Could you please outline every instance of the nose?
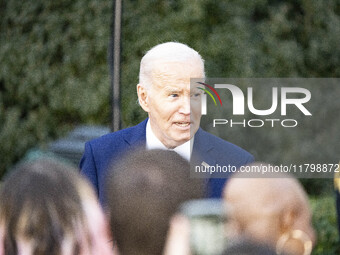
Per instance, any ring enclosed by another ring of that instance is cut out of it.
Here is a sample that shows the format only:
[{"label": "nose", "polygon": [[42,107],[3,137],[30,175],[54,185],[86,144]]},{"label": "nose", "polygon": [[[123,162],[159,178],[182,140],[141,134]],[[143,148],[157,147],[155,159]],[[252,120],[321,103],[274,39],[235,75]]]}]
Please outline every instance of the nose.
[{"label": "nose", "polygon": [[181,101],[179,111],[179,113],[186,115],[189,115],[190,113],[190,96],[184,96]]}]

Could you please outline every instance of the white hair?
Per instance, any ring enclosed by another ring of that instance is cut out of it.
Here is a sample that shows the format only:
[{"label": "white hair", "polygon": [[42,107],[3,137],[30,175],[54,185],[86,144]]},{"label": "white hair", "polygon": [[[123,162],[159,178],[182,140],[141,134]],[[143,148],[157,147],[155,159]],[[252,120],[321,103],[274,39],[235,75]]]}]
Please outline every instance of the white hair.
[{"label": "white hair", "polygon": [[[145,87],[145,88],[149,88],[152,82],[151,78],[152,72],[157,66],[161,62],[177,62],[186,63],[189,61],[199,64],[197,65],[202,68],[203,75],[204,73],[204,61],[198,52],[186,45],[181,43],[175,42],[168,42],[157,45],[149,50],[144,56],[141,61],[140,65],[139,80],[139,84]],[[194,77],[197,78],[202,78],[200,77]]]}]

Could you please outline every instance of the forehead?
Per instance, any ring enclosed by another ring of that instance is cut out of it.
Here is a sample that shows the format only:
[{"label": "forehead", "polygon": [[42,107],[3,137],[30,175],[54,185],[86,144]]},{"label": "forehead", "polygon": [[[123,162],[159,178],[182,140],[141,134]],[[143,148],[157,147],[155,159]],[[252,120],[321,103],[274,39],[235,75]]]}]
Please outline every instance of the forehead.
[{"label": "forehead", "polygon": [[170,85],[179,85],[184,86],[182,85],[190,86],[190,78],[203,78],[204,76],[203,64],[197,61],[189,61],[185,62],[161,62],[155,63],[155,67],[151,73],[153,85],[157,87],[164,87]]},{"label": "forehead", "polygon": [[258,212],[279,211],[289,207],[298,207],[302,210],[308,210],[308,203],[304,196],[303,192],[293,178],[256,178],[252,179],[244,178],[233,178],[228,184],[225,194],[228,202],[241,208],[239,209],[252,208]]}]

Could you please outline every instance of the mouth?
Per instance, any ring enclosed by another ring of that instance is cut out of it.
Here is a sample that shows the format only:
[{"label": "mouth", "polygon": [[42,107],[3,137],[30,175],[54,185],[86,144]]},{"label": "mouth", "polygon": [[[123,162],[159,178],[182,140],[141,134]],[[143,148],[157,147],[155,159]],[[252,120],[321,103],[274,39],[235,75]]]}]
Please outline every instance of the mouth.
[{"label": "mouth", "polygon": [[176,122],[174,123],[177,127],[178,126],[182,128],[185,128],[190,127],[191,122],[190,124],[190,122],[184,122],[186,121],[182,122]]}]

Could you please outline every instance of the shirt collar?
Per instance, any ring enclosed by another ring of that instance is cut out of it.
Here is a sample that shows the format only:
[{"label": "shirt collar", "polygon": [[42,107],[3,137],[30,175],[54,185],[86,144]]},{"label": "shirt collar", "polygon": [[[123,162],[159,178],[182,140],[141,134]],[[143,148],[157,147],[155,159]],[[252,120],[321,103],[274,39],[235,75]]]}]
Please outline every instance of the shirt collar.
[{"label": "shirt collar", "polygon": [[179,154],[181,156],[188,161],[190,161],[191,154],[193,146],[194,140],[194,136],[188,141],[177,147],[173,149],[168,149],[156,136],[152,130],[150,122],[150,120],[148,120],[146,127],[146,146],[147,150],[155,149],[172,150]]}]

